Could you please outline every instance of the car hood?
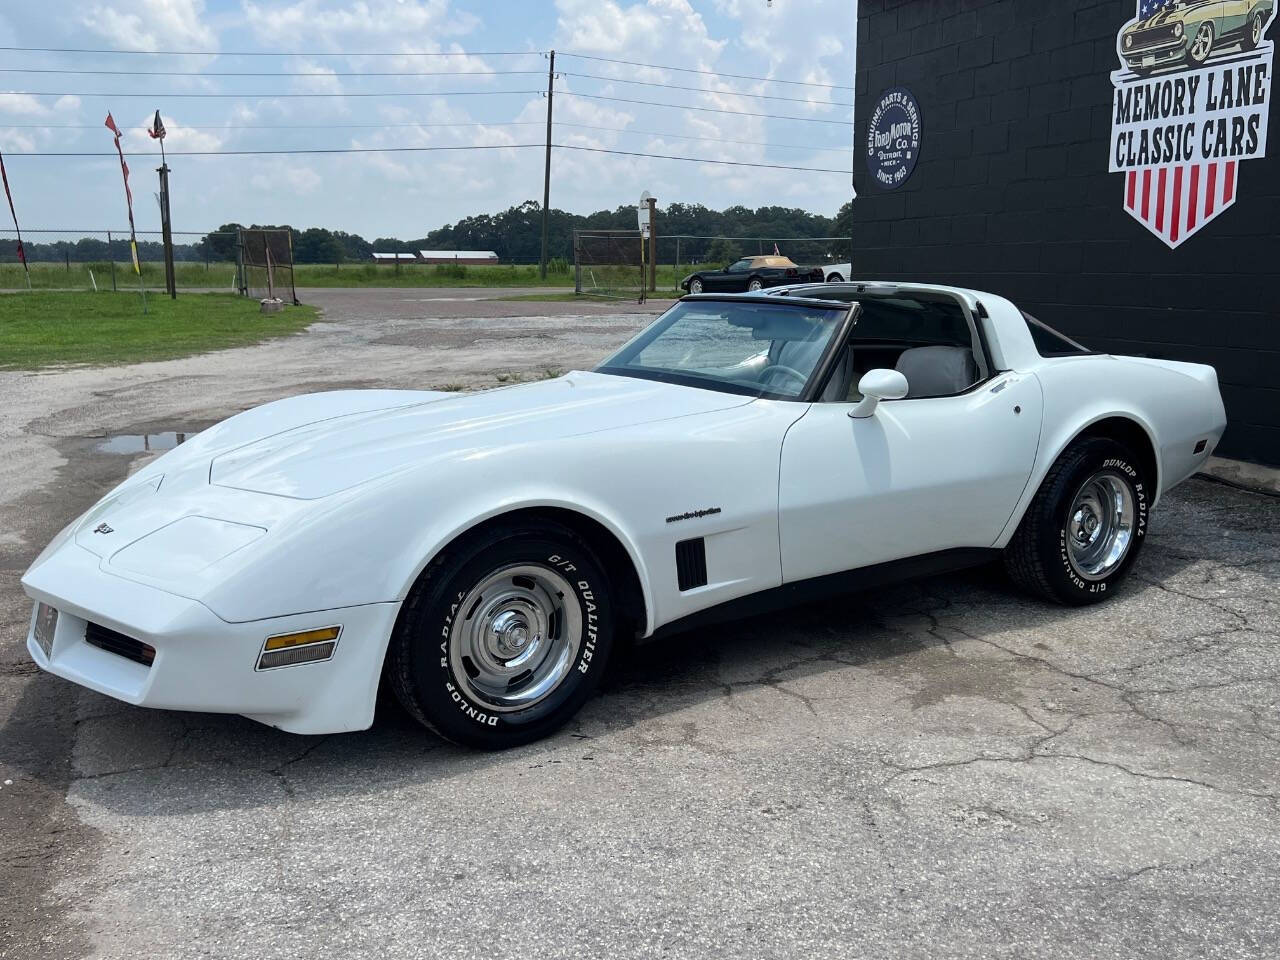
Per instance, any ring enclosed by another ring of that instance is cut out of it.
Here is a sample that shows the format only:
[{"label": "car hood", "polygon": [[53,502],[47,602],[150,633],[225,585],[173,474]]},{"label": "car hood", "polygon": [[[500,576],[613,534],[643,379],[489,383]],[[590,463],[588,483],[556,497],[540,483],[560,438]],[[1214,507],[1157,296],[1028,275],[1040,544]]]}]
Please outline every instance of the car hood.
[{"label": "car hood", "polygon": [[575,372],[560,378],[478,393],[453,395],[418,404],[336,417],[286,430],[222,453],[212,460],[209,476],[212,485],[306,500],[324,497],[366,482],[409,469],[429,468],[432,463],[470,461],[482,469],[486,460],[505,449],[729,408],[752,402],[750,397],[611,375]]},{"label": "car hood", "polygon": [[[1133,29],[1145,29],[1168,23],[1182,21],[1187,13],[1192,12],[1186,7],[1166,7],[1158,11],[1145,21],[1141,20],[1134,25]],[[1194,6],[1202,6],[1205,4],[1198,4]]]}]

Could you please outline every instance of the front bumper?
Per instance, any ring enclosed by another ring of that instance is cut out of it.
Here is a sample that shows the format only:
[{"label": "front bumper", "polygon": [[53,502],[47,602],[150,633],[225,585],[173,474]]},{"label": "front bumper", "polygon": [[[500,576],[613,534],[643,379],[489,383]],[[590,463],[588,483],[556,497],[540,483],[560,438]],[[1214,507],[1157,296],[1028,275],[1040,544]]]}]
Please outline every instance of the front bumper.
[{"label": "front bumper", "polygon": [[[27,595],[58,610],[59,616],[48,656],[36,640],[34,611],[27,638],[28,651],[40,668],[120,701],[145,707],[239,714],[292,733],[315,734],[365,729],[371,724],[384,653],[400,604],[378,603],[230,624],[198,602],[101,571],[98,557],[69,542],[27,573],[22,582]],[[343,630],[331,659],[255,671],[266,637],[340,624]],[[86,642],[87,624],[94,623],[154,647],[155,655],[149,666]]]},{"label": "front bumper", "polygon": [[1160,44],[1152,45],[1140,49],[1124,50],[1123,57],[1129,67],[1134,70],[1147,69],[1183,62],[1186,58],[1188,42],[1186,36]]}]

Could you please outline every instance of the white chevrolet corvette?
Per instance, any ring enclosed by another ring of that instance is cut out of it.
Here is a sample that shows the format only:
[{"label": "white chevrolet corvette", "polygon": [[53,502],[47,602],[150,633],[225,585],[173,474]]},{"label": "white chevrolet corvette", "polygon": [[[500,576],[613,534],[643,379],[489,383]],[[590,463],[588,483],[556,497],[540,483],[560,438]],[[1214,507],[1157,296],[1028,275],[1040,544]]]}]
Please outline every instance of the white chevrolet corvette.
[{"label": "white chevrolet corvette", "polygon": [[1078,605],[1104,599],[1135,561],[1159,495],[1194,472],[1214,448],[1226,424],[1215,373],[1208,365],[1093,354],[996,296],[955,287],[852,282],[777,290],[766,296],[686,297],[594,370],[475,394],[404,391],[344,391],[292,397],[235,416],[153,461],[60,532],[21,580],[35,602],[27,646],[39,667],[110,696],[147,707],[238,713],[297,734],[351,731],[369,727],[383,682],[417,718],[450,740],[481,747],[504,747],[541,737],[566,722],[595,688],[615,646],[752,608],[978,563],[1001,555],[1015,583],[1049,600]]}]

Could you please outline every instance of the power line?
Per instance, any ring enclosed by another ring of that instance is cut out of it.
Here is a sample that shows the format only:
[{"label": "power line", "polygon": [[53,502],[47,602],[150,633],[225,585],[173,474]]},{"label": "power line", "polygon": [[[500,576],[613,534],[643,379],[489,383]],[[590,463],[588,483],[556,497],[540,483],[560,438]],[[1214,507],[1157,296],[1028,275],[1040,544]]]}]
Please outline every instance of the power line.
[{"label": "power line", "polygon": [[[544,142],[515,144],[449,145],[425,146],[321,148],[210,150],[168,150],[167,156],[213,157],[222,156],[297,155],[330,154],[401,153],[511,149],[536,147],[544,148]],[[9,152],[9,157],[44,157],[95,158],[116,156],[114,152],[92,151],[48,151],[44,152]],[[134,152],[131,156],[140,155]]]},{"label": "power line", "polygon": [[851,91],[856,90],[853,86],[755,76],[726,73],[710,70],[652,64],[635,61],[580,54],[561,52],[561,56],[600,62],[720,77],[792,85]]},{"label": "power line", "polygon": [[[319,51],[137,50],[127,50],[103,48],[71,48],[0,46],[0,51],[17,52],[157,56],[254,57],[341,57],[346,58],[369,57],[497,57],[546,56],[546,52],[530,50],[520,51],[501,50],[497,51]],[[743,80],[838,90],[854,91],[855,87],[847,85],[728,73],[713,70],[654,64],[637,61],[566,52],[561,52],[561,56],[597,62]]]},{"label": "power line", "polygon": [[[545,72],[541,70],[369,71],[210,71],[79,69],[56,68],[0,67],[0,73],[146,77],[194,77],[203,78],[224,77],[285,78],[308,77],[477,77],[522,75],[527,76],[540,76]],[[756,99],[808,104],[816,102],[807,98],[772,95],[736,90],[720,90],[685,85],[565,71],[560,75],[594,80],[693,92],[747,97]],[[851,103],[835,101],[829,105],[851,107]]]},{"label": "power line", "polygon": [[608,132],[643,135],[664,138],[716,143],[755,146],[769,148],[799,149],[816,151],[848,153],[850,148],[846,146],[834,147],[822,147],[798,144],[782,144],[727,138],[703,137],[664,132],[602,126],[561,121],[556,121],[557,126],[585,129]]},{"label": "power line", "polygon": [[820,123],[853,126],[851,121],[758,113],[671,103],[608,96],[593,94],[561,91],[561,96],[566,96],[625,103],[656,106],[679,110],[684,110],[780,120],[788,120],[811,123]]},{"label": "power line", "polygon": [[[427,97],[512,95],[543,94],[541,90],[486,90],[480,91],[408,91],[357,92],[257,93],[230,93],[196,92],[189,93],[73,92],[4,91],[3,94],[39,97],[93,97],[104,99],[145,98],[157,100],[174,99],[272,99],[365,97]],[[324,74],[314,74],[310,76],[324,77]]]},{"label": "power line", "polygon": [[[196,131],[285,130],[389,129],[404,128],[461,128],[527,126],[543,126],[544,120],[526,121],[462,122],[439,122],[433,121],[381,123],[266,124],[182,125],[181,129]],[[729,138],[706,137],[666,132],[580,123],[556,120],[555,126],[587,130],[711,143],[730,144],[772,148],[847,153],[849,146],[827,147],[800,144],[785,144]],[[99,129],[103,124],[0,124],[0,129]],[[128,129],[146,129],[140,126]]]},{"label": "power line", "polygon": [[801,166],[741,161],[723,160],[648,153],[562,144],[554,144],[555,148],[654,159],[661,159],[690,162],[758,168],[800,171],[806,172],[842,174],[849,177],[853,171],[845,169],[819,168]]},{"label": "power line", "polygon": [[[478,127],[526,125],[541,126],[544,120],[533,121],[461,122],[438,122],[434,121],[378,123],[271,124],[182,125],[180,129],[204,131],[307,129],[364,129],[442,127]],[[82,124],[51,124],[30,123],[26,124],[0,124],[0,129],[99,129],[103,127],[102,123]],[[146,126],[128,127],[122,125],[123,129],[144,130]]]},{"label": "power line", "polygon": [[545,56],[544,51],[451,51],[429,52],[405,51],[375,51],[357,52],[335,51],[245,51],[171,50],[129,50],[98,48],[64,48],[0,46],[0,51],[87,54],[159,56],[296,57],[409,57]]},{"label": "power line", "polygon": [[169,71],[162,70],[158,71],[5,67],[0,69],[0,73],[24,73],[70,75],[126,76],[218,77],[364,77],[411,77],[444,76],[458,77],[512,75],[546,75],[544,70],[420,71]]},{"label": "power line", "polygon": [[[169,156],[213,157],[226,156],[370,154],[375,153],[407,153],[544,148],[544,143],[397,147],[283,149],[241,150],[168,151]],[[770,169],[850,175],[851,170],[692,157],[554,143],[553,148],[568,150],[653,159]],[[9,157],[28,157],[107,158],[116,156],[110,152],[74,152],[43,152],[11,153]]]},{"label": "power line", "polygon": [[[101,93],[18,91],[6,91],[11,95],[55,97],[73,96],[106,99],[143,98],[160,100],[169,99],[262,99],[418,97],[525,95],[544,95],[542,90],[487,90],[483,91],[414,91],[274,93],[222,93],[202,92],[169,94],[118,92]],[[565,91],[561,91],[561,95],[607,101],[739,116],[852,126],[851,121],[759,113],[644,100]]]},{"label": "power line", "polygon": [[760,94],[737,90],[719,90],[675,84],[610,77],[594,74],[570,72],[565,71],[563,75],[567,76],[651,87],[655,87],[703,93],[747,97],[759,99],[808,104],[821,103],[852,108],[854,104],[838,101],[815,101],[811,99]]}]

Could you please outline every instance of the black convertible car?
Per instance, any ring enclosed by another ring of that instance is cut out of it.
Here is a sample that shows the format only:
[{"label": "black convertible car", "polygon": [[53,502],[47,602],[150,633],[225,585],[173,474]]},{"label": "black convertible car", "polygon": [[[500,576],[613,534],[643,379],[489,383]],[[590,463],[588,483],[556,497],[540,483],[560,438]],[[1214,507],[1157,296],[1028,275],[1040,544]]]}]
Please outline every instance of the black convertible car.
[{"label": "black convertible car", "polygon": [[787,257],[776,255],[745,257],[720,270],[699,271],[681,280],[680,287],[689,293],[716,292],[736,292],[757,291],[767,287],[804,282],[822,282],[824,278],[822,267],[801,267]]}]

